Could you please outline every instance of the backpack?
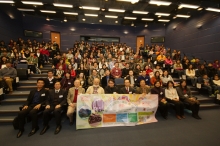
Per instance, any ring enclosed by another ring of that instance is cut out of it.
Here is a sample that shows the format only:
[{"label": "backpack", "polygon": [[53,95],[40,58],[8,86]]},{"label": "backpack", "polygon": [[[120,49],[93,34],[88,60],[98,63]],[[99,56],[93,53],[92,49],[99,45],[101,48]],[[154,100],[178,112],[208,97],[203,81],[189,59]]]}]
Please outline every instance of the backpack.
[{"label": "backpack", "polygon": [[104,104],[103,100],[99,99],[95,99],[92,103],[92,109],[96,111],[97,112],[105,111],[104,110]]}]

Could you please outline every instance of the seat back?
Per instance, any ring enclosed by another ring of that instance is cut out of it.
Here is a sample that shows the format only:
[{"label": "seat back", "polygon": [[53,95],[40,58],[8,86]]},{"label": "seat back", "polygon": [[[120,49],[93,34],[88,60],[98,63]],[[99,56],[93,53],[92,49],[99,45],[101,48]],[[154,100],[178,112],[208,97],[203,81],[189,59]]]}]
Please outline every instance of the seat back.
[{"label": "seat back", "polygon": [[116,78],[115,81],[115,85],[123,85],[124,83],[124,79],[122,78]]},{"label": "seat back", "polygon": [[28,69],[28,64],[17,64],[17,69]]}]

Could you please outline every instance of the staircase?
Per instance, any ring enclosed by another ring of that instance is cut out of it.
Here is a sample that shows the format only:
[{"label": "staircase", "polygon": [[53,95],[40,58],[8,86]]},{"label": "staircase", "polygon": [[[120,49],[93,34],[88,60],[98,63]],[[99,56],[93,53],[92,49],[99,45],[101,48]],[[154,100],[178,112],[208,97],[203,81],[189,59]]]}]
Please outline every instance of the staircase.
[{"label": "staircase", "polygon": [[19,85],[15,91],[14,90],[12,94],[5,94],[2,101],[0,101],[1,102],[0,109],[0,125],[5,124],[11,124],[15,116],[17,116],[17,114],[19,111],[19,107],[23,105],[27,99],[31,89],[36,89],[36,82],[38,78],[46,78],[47,76],[47,71],[52,69],[52,64],[45,64],[45,66],[41,69],[42,73],[43,74],[30,74],[29,76],[29,80],[21,80],[19,81]]},{"label": "staircase", "polygon": [[[50,70],[51,70],[52,64],[46,64],[42,70],[41,68],[42,74],[36,74],[30,75],[29,80],[24,80],[19,82],[19,86],[16,91],[15,90],[12,94],[8,94],[4,96],[4,100],[1,101],[0,110],[0,125],[5,124],[11,124],[15,116],[17,116],[17,114],[19,111],[19,107],[23,105],[26,100],[27,100],[30,90],[35,89],[36,89],[36,80],[41,77],[45,78],[46,76],[47,78],[47,71]],[[187,87],[190,87],[193,95],[197,97],[201,104],[200,107],[201,110],[204,110],[216,108],[220,108],[220,105],[214,103],[214,99],[212,98],[210,98],[206,95],[201,95],[195,87],[189,86]],[[176,82],[180,82],[178,78],[174,78],[175,83]]]}]

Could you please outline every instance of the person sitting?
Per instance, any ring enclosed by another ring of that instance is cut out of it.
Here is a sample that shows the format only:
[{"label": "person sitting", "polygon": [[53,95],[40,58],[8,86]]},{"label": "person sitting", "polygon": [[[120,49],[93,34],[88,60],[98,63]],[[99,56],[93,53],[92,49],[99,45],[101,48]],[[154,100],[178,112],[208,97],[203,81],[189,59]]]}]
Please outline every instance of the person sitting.
[{"label": "person sitting", "polygon": [[214,93],[219,93],[220,91],[220,80],[218,74],[216,74],[213,79],[212,81],[213,83],[213,88],[214,88],[216,92]]},{"label": "person sitting", "polygon": [[45,61],[45,63],[49,63],[49,52],[44,46],[40,51],[40,52],[43,56]]},{"label": "person sitting", "polygon": [[157,56],[157,63],[162,67],[164,63],[165,59],[166,61],[166,56],[162,54],[164,53],[162,52],[159,53],[161,54]]},{"label": "person sitting", "polygon": [[4,85],[2,84],[6,83],[9,89],[9,93],[12,93],[13,91],[13,89],[12,84],[14,80],[17,76],[17,70],[15,68],[11,67],[11,62],[7,61],[9,62],[6,62],[6,67],[2,69],[0,69],[0,85]]},{"label": "person sitting", "polygon": [[159,64],[158,63],[154,69],[153,70],[154,75],[157,70],[160,74],[161,76],[163,73],[162,69],[161,69]]},{"label": "person sitting", "polygon": [[216,71],[220,66],[220,64],[218,60],[215,60],[212,66],[213,66],[214,69],[215,67]]},{"label": "person sitting", "polygon": [[34,57],[34,53],[32,51],[30,54],[30,57],[27,58],[28,67],[30,68],[31,74],[36,73],[36,66],[38,63],[38,59],[35,55]]},{"label": "person sitting", "polygon": [[85,94],[85,89],[80,86],[80,80],[76,79],[74,82],[74,87],[71,87],[68,92],[67,98],[68,108],[67,113],[67,117],[69,117],[70,123],[70,125],[73,125],[73,113],[76,111],[77,97],[79,94]]},{"label": "person sitting", "polygon": [[134,74],[134,76],[138,76],[141,71],[141,66],[138,64],[137,64],[133,72]]},{"label": "person sitting", "polygon": [[130,86],[133,88],[137,86],[137,82],[138,80],[137,76],[134,76],[133,74],[133,70],[129,70],[129,75],[125,78],[130,81]]},{"label": "person sitting", "polygon": [[144,63],[144,66],[147,66],[153,70],[154,68],[154,66],[151,61],[151,58],[148,58],[146,63]]},{"label": "person sitting", "polygon": [[154,86],[151,90],[151,94],[157,94],[158,96],[159,107],[158,107],[161,114],[164,119],[167,119],[168,114],[169,104],[168,104],[166,99],[165,96],[165,92],[163,88],[161,87],[161,83],[158,81],[157,80],[154,84]]},{"label": "person sitting", "polygon": [[55,79],[53,75],[53,71],[51,70],[50,69],[47,73],[48,76],[45,80],[45,89],[50,90],[48,89],[53,89],[54,87],[54,85],[57,80],[58,79]]},{"label": "person sitting", "polygon": [[100,79],[100,76],[98,74],[96,69],[93,69],[92,72],[93,73],[89,76],[88,81],[88,85],[92,86],[94,79],[96,78]]},{"label": "person sitting", "polygon": [[184,74],[183,69],[183,67],[181,63],[180,64],[180,60],[177,60],[173,67],[178,74],[179,78],[182,79],[182,75]]},{"label": "person sitting", "polygon": [[49,128],[50,115],[53,111],[54,118],[55,116],[56,124],[56,128],[54,134],[58,134],[60,131],[62,127],[61,124],[61,111],[63,110],[64,106],[65,103],[66,105],[67,92],[65,90],[61,89],[61,85],[60,82],[56,82],[54,86],[54,89],[49,90],[48,97],[48,99],[46,101],[46,105],[45,109],[43,113],[43,123],[44,127],[40,133],[40,135],[43,135]]},{"label": "person sitting", "polygon": [[159,71],[157,71],[153,74],[155,75],[150,79],[151,86],[152,84],[153,86],[156,81],[160,81],[160,82],[162,86],[162,80],[161,80]]},{"label": "person sitting", "polygon": [[142,70],[142,72],[140,76],[138,78],[137,83],[138,81],[137,86],[140,86],[140,84],[139,84],[141,80],[144,80],[146,85],[149,86],[151,85],[150,78],[147,74],[146,76],[146,70]]},{"label": "person sitting", "polygon": [[130,64],[128,63],[127,62],[125,68],[122,69],[122,78],[126,78],[129,74],[130,68]]},{"label": "person sitting", "polygon": [[35,55],[38,59],[38,65],[36,65],[40,68],[43,68],[44,64],[44,58],[42,54],[40,54],[40,50],[38,50],[40,49],[36,50],[36,54]]},{"label": "person sitting", "polygon": [[187,87],[186,80],[181,80],[179,88],[178,86],[177,89],[176,88],[179,97],[181,101],[190,105],[190,109],[192,110],[192,117],[196,118],[197,119],[201,119],[199,115],[198,114],[200,106],[200,104],[198,100],[194,97],[192,95],[190,88]]},{"label": "person sitting", "polygon": [[124,80],[125,87],[121,88],[119,92],[121,94],[131,94],[135,93],[134,87],[133,89],[130,85],[130,81],[127,79]]},{"label": "person sitting", "polygon": [[118,95],[119,92],[117,87],[115,86],[114,81],[113,79],[109,79],[108,82],[108,86],[105,87],[105,94],[113,94],[117,93]]},{"label": "person sitting", "polygon": [[75,78],[76,76],[76,72],[73,68],[72,65],[69,64],[65,72],[69,72],[72,78]]},{"label": "person sitting", "polygon": [[[167,70],[164,70],[163,75],[162,74],[161,79],[164,87],[165,86],[166,87],[167,86],[167,82],[170,81],[171,81],[175,84],[175,83],[171,75],[170,76]],[[175,86],[176,86],[177,85],[175,85]]]},{"label": "person sitting", "polygon": [[94,78],[93,83],[93,85],[88,87],[88,88],[86,92],[86,94],[105,94],[104,89],[101,87],[100,87],[99,83],[100,85],[100,79],[98,78]]},{"label": "person sitting", "polygon": [[37,88],[30,91],[29,95],[27,99],[27,100],[23,106],[21,111],[18,114],[19,131],[17,134],[17,138],[21,137],[24,131],[25,119],[28,114],[31,118],[32,122],[32,129],[28,136],[32,136],[34,134],[39,130],[38,123],[38,113],[44,109],[42,105],[44,105],[46,101],[48,95],[48,91],[44,89],[45,82],[44,79],[40,78],[38,79],[37,80]]},{"label": "person sitting", "polygon": [[66,70],[66,65],[63,59],[62,59],[58,62],[60,63],[57,63],[56,67],[54,68],[59,69],[60,66],[62,66],[62,69],[65,70]]},{"label": "person sitting", "polygon": [[150,93],[150,87],[148,86],[146,86],[146,81],[144,80],[140,80],[139,85],[140,83],[140,87],[137,87],[136,91],[134,92],[137,94],[146,94]]},{"label": "person sitting", "polygon": [[197,77],[196,76],[195,69],[193,69],[193,65],[191,63],[188,68],[187,70],[186,68],[186,74],[187,78],[191,80],[192,85],[195,86],[197,82]]},{"label": "person sitting", "polygon": [[117,61],[114,65],[116,66],[111,70],[111,75],[115,78],[120,78],[122,74],[122,72],[120,68],[119,69],[119,64]]},{"label": "person sitting", "polygon": [[146,71],[146,75],[150,77],[150,78],[153,77],[154,74],[152,69],[148,66],[145,66],[144,68]]},{"label": "person sitting", "polygon": [[201,65],[199,69],[198,70],[198,75],[196,76],[203,77],[203,75],[208,74],[207,69],[206,71],[205,65]]},{"label": "person sitting", "polygon": [[172,81],[168,81],[167,84],[167,88],[165,90],[165,96],[168,102],[172,104],[174,104],[175,108],[176,115],[177,119],[182,120],[180,119],[185,119],[184,112],[184,105],[180,100],[176,90],[174,87],[174,83]]},{"label": "person sitting", "polygon": [[110,75],[110,71],[108,70],[105,71],[105,75],[101,80],[101,85],[104,90],[107,85],[109,79],[115,79]]},{"label": "person sitting", "polygon": [[68,72],[67,71],[64,78],[62,78],[61,83],[61,88],[67,91],[70,89],[68,88],[71,88],[73,86],[74,78],[70,76],[70,73]]},{"label": "person sitting", "polygon": [[208,90],[209,96],[210,97],[215,97],[215,95],[214,95],[212,90],[213,90],[211,81],[210,80],[207,74],[205,74],[204,76],[203,74],[203,79],[202,86],[206,88]]},{"label": "person sitting", "polygon": [[54,75],[55,77],[58,81],[61,81],[64,75],[64,71],[62,66],[61,64],[58,69],[57,68]]},{"label": "person sitting", "polygon": [[165,68],[170,72],[173,65],[173,62],[170,56],[168,56],[165,61]]},{"label": "person sitting", "polygon": [[83,72],[81,72],[76,79],[80,80],[80,87],[85,88],[83,89],[87,89],[87,82],[85,76]]},{"label": "person sitting", "polygon": [[60,62],[61,58],[62,57],[58,54],[57,56],[53,58],[52,63],[53,64],[52,68],[56,68],[57,64]]}]

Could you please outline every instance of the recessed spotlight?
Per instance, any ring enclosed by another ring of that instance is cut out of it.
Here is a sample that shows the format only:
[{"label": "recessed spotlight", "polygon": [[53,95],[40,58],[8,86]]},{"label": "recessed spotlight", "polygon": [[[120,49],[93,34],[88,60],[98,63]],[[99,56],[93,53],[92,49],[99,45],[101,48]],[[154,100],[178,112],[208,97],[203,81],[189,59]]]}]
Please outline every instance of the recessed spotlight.
[{"label": "recessed spotlight", "polygon": [[99,20],[100,24],[102,21],[103,20]]},{"label": "recessed spotlight", "polygon": [[67,20],[68,19],[64,18],[64,22],[67,22]]},{"label": "recessed spotlight", "polygon": [[47,17],[46,20],[49,21],[50,21],[49,17]]},{"label": "recessed spotlight", "polygon": [[118,23],[118,21],[115,21],[115,23]]},{"label": "recessed spotlight", "polygon": [[86,21],[87,20],[83,18],[82,21]]}]

